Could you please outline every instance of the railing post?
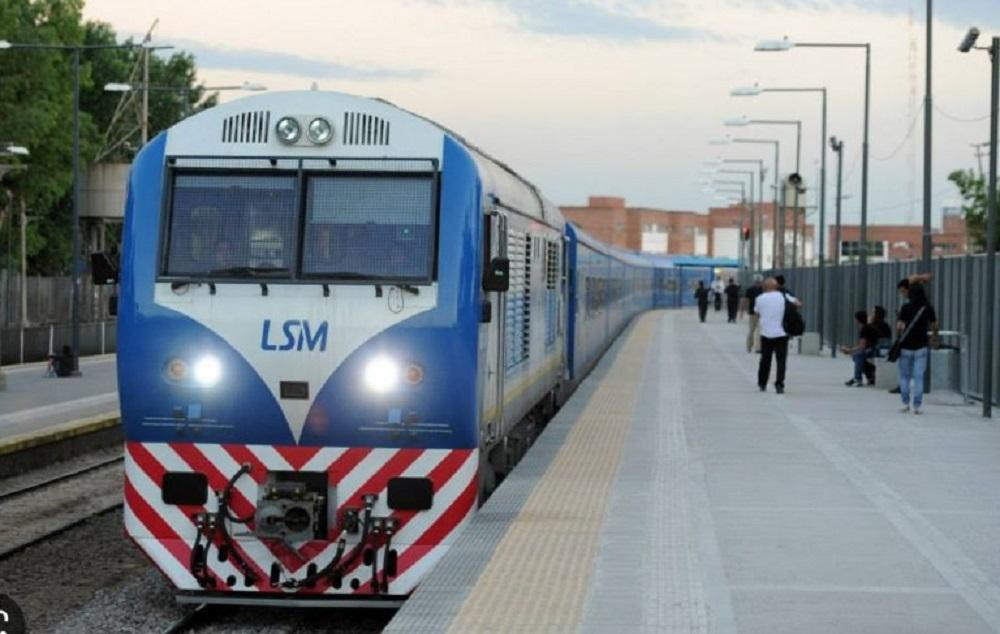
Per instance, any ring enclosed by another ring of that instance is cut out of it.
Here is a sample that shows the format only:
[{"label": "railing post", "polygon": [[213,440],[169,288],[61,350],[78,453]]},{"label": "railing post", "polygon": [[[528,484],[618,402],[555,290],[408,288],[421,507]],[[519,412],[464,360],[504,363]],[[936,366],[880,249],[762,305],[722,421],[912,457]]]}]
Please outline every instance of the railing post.
[{"label": "railing post", "polygon": [[103,319],[101,322],[101,355],[105,355],[105,338],[106,334],[105,329],[106,323]]}]

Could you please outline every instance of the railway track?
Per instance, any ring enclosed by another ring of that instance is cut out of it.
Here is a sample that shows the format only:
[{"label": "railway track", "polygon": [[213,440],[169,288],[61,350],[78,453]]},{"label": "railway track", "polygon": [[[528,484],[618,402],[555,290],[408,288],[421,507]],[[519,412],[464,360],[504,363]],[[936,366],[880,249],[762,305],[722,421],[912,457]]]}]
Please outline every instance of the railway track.
[{"label": "railway track", "polygon": [[122,508],[120,468],[124,455],[118,454],[56,474],[18,488],[0,493],[0,510],[12,528],[7,531],[4,547],[0,552],[0,562],[29,548],[66,532],[93,518]]},{"label": "railway track", "polygon": [[211,611],[209,604],[199,604],[194,608],[182,617],[165,629],[162,634],[183,634],[195,626],[204,623],[209,617]]},{"label": "railway track", "polygon": [[0,493],[0,503],[55,484],[66,481],[111,465],[121,463],[124,459],[124,454],[119,455],[54,476],[48,478],[43,480],[11,491]]}]

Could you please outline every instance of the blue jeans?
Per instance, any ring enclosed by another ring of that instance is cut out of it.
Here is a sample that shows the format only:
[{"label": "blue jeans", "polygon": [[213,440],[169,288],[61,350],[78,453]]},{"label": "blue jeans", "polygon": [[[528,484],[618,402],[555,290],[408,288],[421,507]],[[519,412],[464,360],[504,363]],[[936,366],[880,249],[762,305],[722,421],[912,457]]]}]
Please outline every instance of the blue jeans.
[{"label": "blue jeans", "polygon": [[898,369],[900,392],[901,398],[904,405],[910,405],[911,400],[910,387],[911,378],[913,382],[912,404],[916,408],[920,408],[922,404],[923,388],[929,353],[927,346],[917,350],[902,349],[898,363]]},{"label": "blue jeans", "polygon": [[861,382],[863,377],[865,366],[869,359],[873,358],[876,352],[874,348],[868,348],[853,352],[852,357],[854,364],[854,380],[857,382]]}]

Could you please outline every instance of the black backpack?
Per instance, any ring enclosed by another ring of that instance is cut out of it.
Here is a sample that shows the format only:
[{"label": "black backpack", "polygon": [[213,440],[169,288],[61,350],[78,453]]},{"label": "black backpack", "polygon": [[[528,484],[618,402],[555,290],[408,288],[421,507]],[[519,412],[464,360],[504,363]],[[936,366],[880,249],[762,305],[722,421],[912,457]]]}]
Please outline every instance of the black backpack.
[{"label": "black backpack", "polygon": [[785,304],[782,322],[782,327],[788,336],[801,336],[805,330],[805,325],[804,320],[796,305],[789,301],[787,297],[787,293],[783,293],[785,300]]}]

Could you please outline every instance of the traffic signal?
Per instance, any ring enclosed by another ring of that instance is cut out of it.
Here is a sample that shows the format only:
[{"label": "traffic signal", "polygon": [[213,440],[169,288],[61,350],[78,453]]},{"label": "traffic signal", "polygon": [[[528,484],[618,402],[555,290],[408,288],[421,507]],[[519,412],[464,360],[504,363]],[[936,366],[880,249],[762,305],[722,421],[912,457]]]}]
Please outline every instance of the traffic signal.
[{"label": "traffic signal", "polygon": [[741,233],[743,241],[747,241],[750,239],[751,235],[751,231],[749,227],[743,225]]}]

